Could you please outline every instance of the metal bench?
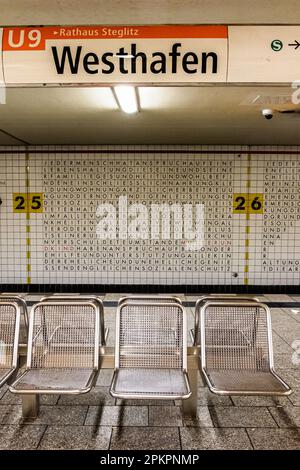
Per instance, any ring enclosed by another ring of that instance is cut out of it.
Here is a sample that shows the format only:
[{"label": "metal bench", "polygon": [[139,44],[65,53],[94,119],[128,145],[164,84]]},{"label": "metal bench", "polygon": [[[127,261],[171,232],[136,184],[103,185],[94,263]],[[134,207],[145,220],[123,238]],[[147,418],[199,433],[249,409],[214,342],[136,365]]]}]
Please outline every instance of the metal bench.
[{"label": "metal bench", "polygon": [[49,301],[37,303],[31,310],[30,317],[29,333],[26,370],[9,388],[12,393],[21,394],[80,394],[89,392],[94,384],[98,373],[99,355],[100,307],[95,301],[69,301]]},{"label": "metal bench", "polygon": [[92,301],[96,302],[99,307],[100,323],[100,331],[99,342],[100,346],[105,346],[107,340],[109,329],[105,327],[104,322],[104,307],[103,302],[101,298],[95,295],[91,295],[85,294],[81,295],[75,294],[54,294],[49,296],[45,296],[40,299],[40,302],[59,302],[72,301],[81,302]]},{"label": "metal bench", "polygon": [[[194,347],[200,346],[201,341],[200,318],[200,313],[201,309],[205,304],[206,302],[214,300],[224,302],[237,300],[237,294],[209,294],[211,295],[202,296],[196,301],[195,308],[194,328],[190,330],[190,336]],[[258,300],[254,297],[251,297],[239,295],[238,299],[242,301],[249,302],[247,301],[253,302]]]},{"label": "metal bench", "polygon": [[112,397],[127,399],[186,399],[191,395],[187,374],[186,315],[182,306],[178,304],[141,302],[129,303],[123,302],[117,310],[116,329],[115,369],[110,390]]},{"label": "metal bench", "polygon": [[27,343],[28,335],[29,318],[27,306],[25,299],[18,295],[10,293],[1,293],[0,296],[0,301],[2,300],[15,302],[19,305],[21,312],[20,326],[19,341],[21,343]]},{"label": "metal bench", "polygon": [[291,389],[276,373],[274,369],[270,312],[267,306],[259,302],[239,301],[220,301],[212,300],[205,303],[201,309],[201,369],[210,390],[214,393],[222,395],[287,395],[291,393]]},{"label": "metal bench", "polygon": [[175,296],[161,295],[145,295],[139,294],[141,295],[133,295],[121,297],[118,302],[118,306],[119,306],[125,302],[150,302],[155,303],[153,302],[176,303],[182,306],[182,300]]},{"label": "metal bench", "polygon": [[18,348],[19,342],[20,320],[21,312],[19,304],[16,302],[5,300],[1,297],[0,304],[0,388],[11,379],[16,371],[18,366]]}]

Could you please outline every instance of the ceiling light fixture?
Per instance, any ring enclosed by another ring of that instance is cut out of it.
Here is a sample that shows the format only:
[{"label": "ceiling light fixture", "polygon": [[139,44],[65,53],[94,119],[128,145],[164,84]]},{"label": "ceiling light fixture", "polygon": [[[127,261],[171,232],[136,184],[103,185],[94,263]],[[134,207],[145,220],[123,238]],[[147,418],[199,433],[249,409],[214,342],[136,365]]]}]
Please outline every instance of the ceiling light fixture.
[{"label": "ceiling light fixture", "polygon": [[133,114],[139,112],[139,100],[138,91],[136,87],[128,85],[117,85],[112,88],[114,96],[118,105],[122,111],[129,114]]}]

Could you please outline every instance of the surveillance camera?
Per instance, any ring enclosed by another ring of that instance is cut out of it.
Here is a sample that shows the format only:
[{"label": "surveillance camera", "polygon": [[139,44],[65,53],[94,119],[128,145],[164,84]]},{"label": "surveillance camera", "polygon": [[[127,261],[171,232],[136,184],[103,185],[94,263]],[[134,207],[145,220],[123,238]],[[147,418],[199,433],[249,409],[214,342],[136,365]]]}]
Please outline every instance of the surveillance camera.
[{"label": "surveillance camera", "polygon": [[262,115],[268,120],[272,119],[274,114],[274,111],[271,109],[263,109],[262,111]]}]

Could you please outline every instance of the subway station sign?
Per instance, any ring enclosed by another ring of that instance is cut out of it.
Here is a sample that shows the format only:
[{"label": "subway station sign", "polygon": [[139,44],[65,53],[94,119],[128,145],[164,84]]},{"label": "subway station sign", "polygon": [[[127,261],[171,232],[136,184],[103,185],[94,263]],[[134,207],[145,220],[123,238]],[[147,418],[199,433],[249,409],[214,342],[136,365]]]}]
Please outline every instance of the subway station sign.
[{"label": "subway station sign", "polygon": [[162,84],[193,83],[289,83],[300,79],[300,26],[202,26],[68,26],[46,27],[16,27],[0,29],[0,41],[2,45],[0,80],[7,85],[96,84],[131,83],[158,83]]}]

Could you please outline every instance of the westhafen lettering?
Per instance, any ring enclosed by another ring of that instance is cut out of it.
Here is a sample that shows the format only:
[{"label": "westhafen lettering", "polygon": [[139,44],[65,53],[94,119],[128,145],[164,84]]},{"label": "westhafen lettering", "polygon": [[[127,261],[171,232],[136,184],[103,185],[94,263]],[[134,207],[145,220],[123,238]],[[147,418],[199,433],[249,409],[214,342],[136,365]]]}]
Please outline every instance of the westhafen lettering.
[{"label": "westhafen lettering", "polygon": [[137,44],[133,43],[125,47],[121,47],[116,51],[106,51],[102,53],[92,51],[83,54],[82,46],[73,47],[67,46],[60,48],[56,46],[51,47],[52,54],[57,74],[61,75],[70,72],[75,75],[83,71],[88,74],[111,74],[115,72],[126,75],[143,74],[151,73],[157,75],[184,73],[189,74],[218,74],[218,56],[216,52],[210,51],[193,51],[183,52],[181,42],[175,42],[167,53],[159,51],[155,51],[148,55],[144,52],[137,49]]}]

